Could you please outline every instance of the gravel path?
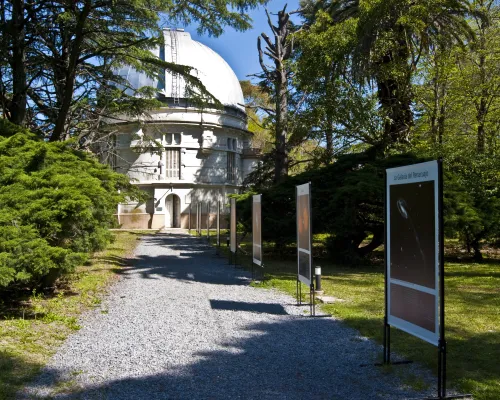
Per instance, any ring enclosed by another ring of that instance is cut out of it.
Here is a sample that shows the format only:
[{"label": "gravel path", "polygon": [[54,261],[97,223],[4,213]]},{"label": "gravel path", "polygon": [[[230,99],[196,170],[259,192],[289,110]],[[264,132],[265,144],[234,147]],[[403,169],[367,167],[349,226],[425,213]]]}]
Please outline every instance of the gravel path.
[{"label": "gravel path", "polygon": [[364,363],[372,363],[381,356],[381,348],[333,318],[310,318],[305,315],[309,307],[297,307],[293,298],[276,291],[250,287],[248,274],[229,265],[201,240],[181,233],[168,233],[144,237],[136,250],[133,266],[125,270],[99,308],[87,314],[81,319],[82,329],[68,338],[37,380],[24,389],[19,398],[94,399],[333,399],[345,400],[421,398],[435,393],[432,387],[418,393],[404,385],[398,376],[413,374],[427,382],[436,380],[413,365],[397,366],[391,371],[375,366],[359,367]]}]

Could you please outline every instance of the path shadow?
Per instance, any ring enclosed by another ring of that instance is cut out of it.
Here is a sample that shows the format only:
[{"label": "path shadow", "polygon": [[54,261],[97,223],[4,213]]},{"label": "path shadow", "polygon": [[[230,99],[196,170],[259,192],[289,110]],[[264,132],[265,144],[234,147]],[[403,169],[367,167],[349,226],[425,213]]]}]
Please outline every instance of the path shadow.
[{"label": "path shadow", "polygon": [[[0,348],[0,400],[11,400],[16,398],[16,393],[20,388],[24,384],[38,374],[43,366],[41,362],[36,360],[36,358],[30,359],[29,354],[24,357],[20,357]],[[59,375],[53,371],[46,370],[55,380],[59,378]]]},{"label": "path shadow", "polygon": [[166,278],[189,282],[196,282],[223,285],[237,285],[248,284],[250,276],[248,272],[239,270],[236,275],[233,269],[225,268],[226,259],[215,256],[215,249],[206,242],[188,235],[187,234],[161,234],[143,237],[141,245],[159,248],[163,247],[178,252],[178,255],[164,255],[158,252],[161,255],[143,255],[139,254],[134,257],[128,258],[113,257],[109,258],[109,262],[117,266],[115,272],[126,278],[136,274],[145,279],[155,279]]},{"label": "path shadow", "polygon": [[212,309],[217,310],[239,311],[243,311],[257,313],[262,313],[276,315],[287,315],[287,313],[282,305],[274,303],[253,303],[232,301],[218,300],[212,300],[211,298],[210,302]]},{"label": "path shadow", "polygon": [[[354,340],[356,332],[331,319],[316,319],[300,317],[288,317],[274,322],[253,323],[243,327],[233,340],[221,339],[221,343],[211,343],[212,350],[195,353],[190,362],[173,366],[165,360],[165,366],[153,374],[141,377],[131,376],[84,388],[60,393],[56,398],[61,400],[78,399],[134,400],[159,399],[259,399],[287,400],[318,399],[338,400],[383,399],[401,399],[419,397],[431,394],[429,390],[415,392],[406,387],[394,373],[388,373],[381,368],[371,367],[359,368],[360,364],[376,360],[381,353],[380,347],[365,340]],[[94,369],[88,373],[100,377],[101,371]],[[159,365],[157,360],[147,360],[152,365]],[[65,386],[60,382],[56,382],[57,387]],[[157,349],[161,354],[161,342]],[[408,370],[413,367],[402,367]]]},{"label": "path shadow", "polygon": [[[67,392],[61,391],[56,398],[65,400],[74,399],[138,400],[147,399],[274,399],[298,400],[307,399],[320,399],[339,400],[423,398],[435,394],[435,387],[415,392],[401,381],[399,377],[414,373],[415,366],[399,366],[397,372],[370,365],[381,358],[381,348],[336,320],[286,316],[286,312],[280,304],[242,302],[209,299],[213,311],[242,311],[252,313],[269,314],[272,321],[247,324],[239,323],[238,331],[229,336],[222,336],[210,343],[209,350],[178,355],[184,362],[173,361],[175,356],[162,357],[170,336],[165,334],[165,341],[156,343],[157,357],[142,360],[143,364],[154,367],[155,371],[145,376],[137,376],[137,371],[123,373],[121,379],[110,379],[104,383],[87,384],[85,388],[73,388]],[[204,252],[187,252],[197,239],[187,236],[176,243],[179,237],[166,237],[146,239],[145,245],[176,246],[182,255],[139,256],[129,260],[133,265],[120,271],[125,278],[130,274],[138,274],[145,279],[165,278],[224,285],[247,284],[249,279],[236,277],[234,267],[221,265],[221,259],[213,259]],[[498,335],[476,335],[466,344],[472,348],[489,348],[496,358],[499,350]],[[42,375],[40,382],[53,381],[53,386],[61,387],[61,376],[67,376],[72,371],[48,371],[49,377]],[[90,370],[84,371],[100,379],[112,366],[100,362],[89,366]],[[348,321],[354,325],[370,324],[380,332],[380,320],[365,319]],[[483,380],[500,379],[500,372],[494,368]],[[131,360],[122,360],[123,367],[130,367]],[[459,343],[449,342],[449,348],[455,348]],[[206,332],[194,325],[193,330],[200,329],[199,336]],[[405,334],[404,340],[417,340]],[[139,342],[135,351],[141,353]],[[393,337],[397,346],[398,334]],[[361,369],[360,364],[371,364]],[[428,346],[434,352],[435,348]]]}]

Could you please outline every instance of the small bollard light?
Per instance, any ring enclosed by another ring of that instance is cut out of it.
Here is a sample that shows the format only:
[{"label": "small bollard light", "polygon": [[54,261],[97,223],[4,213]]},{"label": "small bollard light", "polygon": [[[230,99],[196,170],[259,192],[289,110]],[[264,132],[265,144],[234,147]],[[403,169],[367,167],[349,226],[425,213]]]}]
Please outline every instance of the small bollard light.
[{"label": "small bollard light", "polygon": [[321,283],[321,267],[319,266],[317,267],[315,267],[315,292],[322,292]]},{"label": "small bollard light", "polygon": [[226,243],[228,248],[230,244],[230,239],[228,235],[226,238]]}]

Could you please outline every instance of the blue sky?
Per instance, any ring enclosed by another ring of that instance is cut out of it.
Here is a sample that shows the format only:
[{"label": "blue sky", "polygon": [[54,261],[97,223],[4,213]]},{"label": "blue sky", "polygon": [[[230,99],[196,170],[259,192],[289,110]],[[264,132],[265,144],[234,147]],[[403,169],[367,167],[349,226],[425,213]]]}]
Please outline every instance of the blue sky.
[{"label": "blue sky", "polygon": [[[253,28],[244,32],[238,32],[231,28],[226,28],[224,34],[217,38],[197,35],[195,26],[184,27],[191,35],[193,39],[202,43],[211,48],[223,57],[233,69],[240,80],[251,79],[246,76],[261,71],[258,59],[257,44],[257,37],[263,32],[272,34],[268,25],[264,7],[250,11],[249,14],[253,20]],[[270,0],[266,7],[272,13],[276,13],[282,9],[286,3],[288,12],[299,8],[299,0]]]}]

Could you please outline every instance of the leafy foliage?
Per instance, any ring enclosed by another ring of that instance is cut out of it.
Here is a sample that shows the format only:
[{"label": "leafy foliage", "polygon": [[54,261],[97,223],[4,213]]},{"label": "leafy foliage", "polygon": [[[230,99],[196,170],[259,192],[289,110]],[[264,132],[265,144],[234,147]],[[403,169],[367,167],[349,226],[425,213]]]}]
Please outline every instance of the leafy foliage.
[{"label": "leafy foliage", "polygon": [[[278,250],[283,250],[284,246],[294,242],[296,238],[295,186],[307,182],[312,182],[312,223],[313,233],[329,233],[328,245],[331,257],[341,261],[355,262],[383,243],[384,175],[386,168],[415,163],[422,160],[411,154],[395,155],[385,159],[376,159],[374,150],[366,152],[341,156],[335,163],[294,176],[288,177],[283,183],[267,188],[253,188],[252,192],[239,196],[238,203],[240,220],[247,230],[251,229],[251,193],[258,192],[262,193],[262,229],[263,239],[274,242]],[[364,247],[358,247],[371,233],[373,237],[371,243]]]},{"label": "leafy foliage", "polygon": [[[381,240],[380,225],[372,216],[380,214],[375,204],[383,188],[374,172],[398,154],[402,157],[410,152],[422,159],[443,158],[445,175],[445,226],[448,237],[459,238],[478,261],[482,258],[481,250],[486,243],[498,242],[500,221],[498,143],[500,128],[497,116],[500,104],[499,85],[500,6],[497,0],[318,0],[303,0],[300,12],[304,24],[292,34],[295,45],[294,57],[287,65],[292,72],[289,93],[302,93],[302,101],[290,118],[290,154],[306,152],[297,137],[306,138],[312,144],[317,143],[303,167],[311,172],[298,175],[298,183],[318,179],[312,190],[328,181],[337,188],[324,199],[336,213],[328,214],[328,209],[314,209],[324,218],[333,220],[329,225],[319,220],[314,225],[316,233],[330,233],[328,243],[332,252],[347,260],[354,260],[368,252]],[[271,236],[278,246],[294,239],[279,232],[293,232],[294,204],[286,201],[293,184],[285,190],[283,185],[271,186],[274,152],[268,152],[259,167],[246,179],[252,190],[265,190],[272,199],[276,230]],[[359,169],[348,170],[346,162],[370,154],[374,156]],[[370,246],[359,247],[369,231],[374,235]],[[335,165],[342,178],[331,176],[329,164]],[[363,198],[366,193],[373,197],[366,203]],[[291,218],[289,225],[282,221]]]},{"label": "leafy foliage", "polygon": [[447,181],[445,189],[447,209],[445,214],[448,237],[459,237],[478,262],[482,259],[481,250],[486,243],[498,240],[500,233],[498,227],[500,203],[498,190],[500,186],[498,139],[499,135],[498,112],[500,105],[498,93],[500,89],[498,56],[500,45],[500,10],[497,0],[475,0],[470,2],[472,12],[467,21],[475,37],[467,45],[435,46],[422,60],[418,78],[419,84],[415,84],[416,127],[413,146],[415,150],[430,157],[443,157]]},{"label": "leafy foliage", "polygon": [[[437,41],[446,43],[471,37],[471,31],[465,19],[468,9],[467,0],[419,0],[415,1],[399,0],[367,0],[363,1],[339,0],[310,1],[306,0],[302,2],[304,18],[312,27],[311,34],[320,38],[322,33],[328,31],[332,33],[329,40],[333,55],[329,68],[334,77],[343,75],[356,84],[371,86],[378,99],[381,115],[384,120],[383,135],[377,144],[382,151],[395,146],[409,144],[413,123],[413,116],[411,105],[413,100],[412,83],[414,72],[420,62],[421,58]],[[319,74],[310,75],[309,80],[325,76],[324,68],[320,68]]]},{"label": "leafy foliage", "polygon": [[[121,66],[128,65],[152,77],[163,79],[165,70],[181,74],[192,91],[209,102],[217,102],[196,77],[190,74],[191,68],[164,61],[151,55],[150,50],[164,42],[161,26],[179,24],[198,24],[198,32],[219,36],[227,25],[239,30],[249,29],[251,20],[246,12],[262,3],[262,0],[235,0],[223,1],[195,0],[77,0],[73,1],[41,0],[34,2],[0,0],[0,50],[4,56],[0,62],[0,108],[5,118],[18,125],[26,126],[53,141],[63,140],[77,136],[86,144],[97,126],[116,111],[123,111],[124,104],[130,104],[125,113],[141,117],[157,104],[143,93],[136,93],[118,72]],[[156,94],[156,88],[150,88],[149,94]],[[129,89],[134,94],[127,94],[125,89]],[[121,108],[115,109],[118,102]]]},{"label": "leafy foliage", "polygon": [[126,176],[114,172],[108,167],[101,164],[90,154],[71,149],[68,143],[48,143],[37,139],[35,135],[4,120],[0,120],[0,287],[23,285],[33,287],[50,285],[59,274],[72,270],[76,265],[84,261],[88,253],[103,248],[111,239],[109,229],[115,225],[114,215],[118,203],[125,200],[126,196],[141,198],[141,194],[129,182]]}]

